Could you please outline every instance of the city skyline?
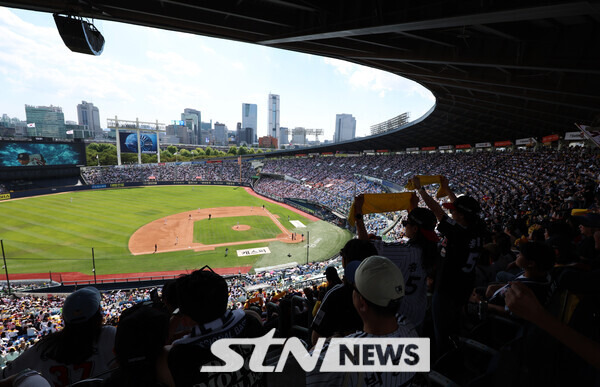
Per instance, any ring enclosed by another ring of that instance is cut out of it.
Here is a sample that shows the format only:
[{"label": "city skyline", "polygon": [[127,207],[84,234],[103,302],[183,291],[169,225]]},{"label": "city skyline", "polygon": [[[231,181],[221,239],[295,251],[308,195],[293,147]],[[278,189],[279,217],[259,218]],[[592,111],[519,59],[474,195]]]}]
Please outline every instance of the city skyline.
[{"label": "city skyline", "polygon": [[107,117],[167,123],[178,119],[184,108],[198,109],[202,114],[202,121],[224,122],[230,130],[242,121],[239,106],[243,103],[257,104],[258,110],[257,138],[267,135],[268,123],[266,100],[269,94],[278,94],[285,102],[281,107],[280,126],[318,128],[325,130],[324,139],[333,139],[336,114],[352,114],[357,120],[357,136],[369,135],[369,127],[409,110],[414,120],[430,109],[435,100],[430,92],[413,82],[391,74],[337,60],[247,44],[106,21],[93,21],[107,39],[104,51],[99,57],[73,53],[65,47],[49,14],[0,7],[0,81],[5,91],[0,98],[0,112],[25,121],[25,105],[59,106],[64,110],[65,120],[77,121],[77,105],[86,100],[99,108],[101,126],[106,127]]}]

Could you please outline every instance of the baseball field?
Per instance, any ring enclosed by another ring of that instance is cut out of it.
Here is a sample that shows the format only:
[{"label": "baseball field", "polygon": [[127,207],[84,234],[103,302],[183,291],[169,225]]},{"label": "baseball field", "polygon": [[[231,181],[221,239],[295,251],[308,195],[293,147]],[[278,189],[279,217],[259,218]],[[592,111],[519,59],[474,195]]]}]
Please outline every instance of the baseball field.
[{"label": "baseball field", "polygon": [[351,236],[348,232],[286,206],[253,195],[251,190],[241,187],[187,186],[164,186],[81,191],[0,202],[0,238],[3,244],[9,275],[20,273],[41,273],[47,278],[49,273],[80,273],[91,276],[94,263],[97,275],[132,273],[152,273],[196,269],[208,264],[214,268],[231,268],[231,272],[247,271],[252,268],[276,265],[291,262],[306,263],[308,251],[310,261],[323,260],[335,255]]}]

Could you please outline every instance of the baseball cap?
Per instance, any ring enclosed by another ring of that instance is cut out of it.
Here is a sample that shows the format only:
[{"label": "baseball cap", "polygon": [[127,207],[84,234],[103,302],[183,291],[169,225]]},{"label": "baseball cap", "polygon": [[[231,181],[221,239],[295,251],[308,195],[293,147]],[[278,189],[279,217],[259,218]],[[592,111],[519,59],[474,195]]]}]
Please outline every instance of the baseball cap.
[{"label": "baseball cap", "polygon": [[403,222],[404,227],[409,222],[418,225],[422,234],[429,240],[437,243],[439,239],[434,231],[437,223],[437,219],[431,210],[422,207],[418,207],[409,212],[407,221]]},{"label": "baseball cap", "polygon": [[88,320],[95,315],[100,307],[101,296],[99,291],[95,288],[90,286],[78,290],[68,296],[65,300],[62,311],[63,317],[65,323],[80,323]]},{"label": "baseball cap", "polygon": [[361,262],[357,269],[354,276],[356,289],[365,299],[378,306],[387,307],[391,301],[396,300],[404,296],[404,281],[402,273],[398,267],[386,257],[380,256],[370,256]]},{"label": "baseball cap", "polygon": [[474,215],[480,212],[481,208],[478,202],[473,198],[469,196],[463,195],[458,197],[453,203],[448,202],[443,204],[443,207],[449,209],[453,209],[470,215]]},{"label": "baseball cap", "polygon": [[19,153],[17,157],[18,160],[25,160],[29,159],[29,154],[27,153]]}]

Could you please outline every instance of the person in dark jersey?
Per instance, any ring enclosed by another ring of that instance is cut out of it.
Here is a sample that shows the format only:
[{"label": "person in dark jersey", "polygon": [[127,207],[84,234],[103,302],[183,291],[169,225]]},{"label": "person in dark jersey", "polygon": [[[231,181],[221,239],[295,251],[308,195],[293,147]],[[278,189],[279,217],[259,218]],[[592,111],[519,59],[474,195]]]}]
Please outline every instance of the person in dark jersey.
[{"label": "person in dark jersey", "polygon": [[[253,315],[240,310],[228,310],[227,305],[229,292],[225,279],[212,271],[209,266],[199,269],[186,276],[177,279],[177,301],[181,313],[189,317],[197,324],[189,334],[173,342],[172,346],[168,347],[168,367],[177,386],[206,385],[237,386],[263,386],[262,374],[250,371],[247,361],[237,373],[200,373],[202,365],[223,365],[212,353],[210,347],[215,341],[225,338],[250,338],[263,336],[264,330],[261,321]],[[237,346],[233,347],[243,358],[248,359],[252,352],[252,346]]]},{"label": "person in dark jersey", "polygon": [[475,265],[485,242],[486,228],[484,223],[479,216],[481,208],[478,202],[472,197],[463,195],[458,197],[450,190],[447,178],[442,178],[441,188],[448,193],[450,201],[442,206],[449,210],[451,217],[447,214],[439,203],[427,193],[421,185],[418,177],[413,177],[412,183],[423,201],[434,214],[439,222],[437,229],[443,236],[440,253],[441,259],[436,271],[432,307],[436,351],[436,355],[440,356],[450,349],[454,337],[458,336],[460,328],[460,318],[463,308],[467,303],[474,287],[475,279]]},{"label": "person in dark jersey", "polygon": [[352,303],[353,279],[348,274],[350,264],[355,264],[353,271],[362,260],[370,256],[378,254],[375,248],[369,241],[352,239],[341,249],[340,254],[342,258],[342,265],[345,270],[345,276],[342,284],[337,284],[327,292],[315,316],[311,325],[312,332],[311,339],[313,345],[316,343],[319,337],[330,337],[336,335],[342,336],[353,333],[362,328],[362,322]]}]

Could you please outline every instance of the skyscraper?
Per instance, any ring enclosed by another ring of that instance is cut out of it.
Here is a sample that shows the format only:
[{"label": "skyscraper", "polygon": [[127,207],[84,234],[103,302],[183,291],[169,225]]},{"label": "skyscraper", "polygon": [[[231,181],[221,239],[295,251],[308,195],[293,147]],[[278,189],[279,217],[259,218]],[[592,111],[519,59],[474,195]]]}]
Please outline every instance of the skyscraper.
[{"label": "skyscraper", "polygon": [[356,130],[356,119],[350,114],[336,114],[336,124],[334,137],[333,142],[339,142],[354,139]]},{"label": "skyscraper", "polygon": [[193,131],[193,139],[191,139],[191,144],[203,144],[201,132],[201,112],[198,110],[189,108],[185,108],[183,113],[181,115],[181,120],[186,121],[186,125]]},{"label": "skyscraper", "polygon": [[253,104],[243,103],[242,106],[242,116],[241,131],[245,131],[247,127],[248,128],[252,128],[251,142],[249,142],[249,146],[253,143],[257,142],[257,105]]},{"label": "skyscraper", "polygon": [[226,125],[218,122],[217,121],[214,125],[215,145],[222,146],[227,146],[228,144],[228,130]]},{"label": "skyscraper", "polygon": [[78,124],[80,125],[87,126],[87,131],[91,132],[91,133],[94,138],[98,138],[102,137],[103,133],[100,122],[99,111],[98,107],[94,107],[93,103],[89,103],[83,100],[82,103],[77,105]]},{"label": "skyscraper", "polygon": [[289,139],[290,131],[287,127],[280,127],[280,139],[278,139],[278,143],[281,148],[282,145],[286,145],[289,143]]},{"label": "skyscraper", "polygon": [[62,108],[55,106],[39,106],[25,105],[27,125],[27,136],[34,137],[38,136],[43,137],[62,138],[66,138],[66,133],[64,117]]},{"label": "skyscraper", "polygon": [[268,105],[268,131],[267,135],[274,137],[280,140],[280,99],[279,95],[269,94]]}]

